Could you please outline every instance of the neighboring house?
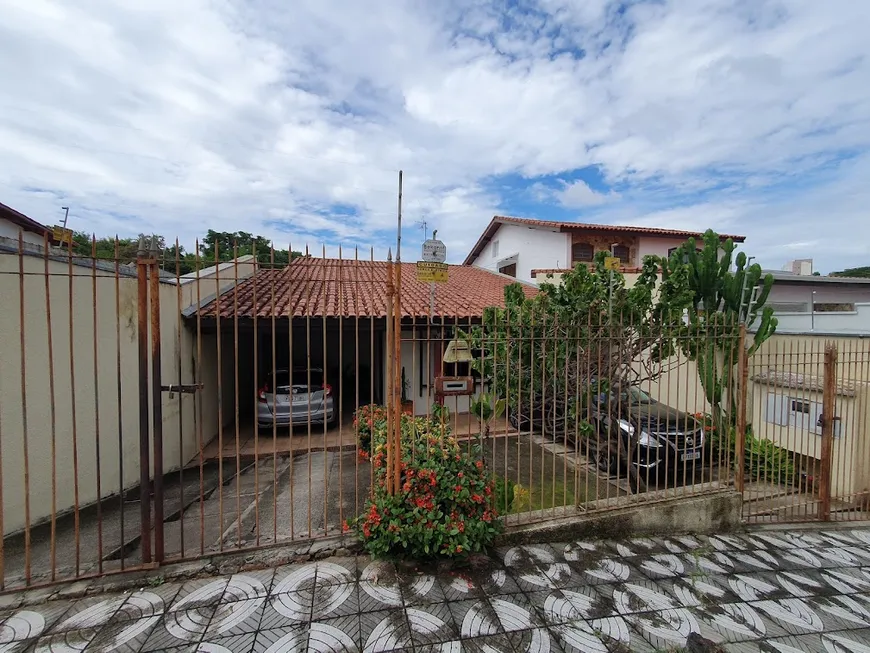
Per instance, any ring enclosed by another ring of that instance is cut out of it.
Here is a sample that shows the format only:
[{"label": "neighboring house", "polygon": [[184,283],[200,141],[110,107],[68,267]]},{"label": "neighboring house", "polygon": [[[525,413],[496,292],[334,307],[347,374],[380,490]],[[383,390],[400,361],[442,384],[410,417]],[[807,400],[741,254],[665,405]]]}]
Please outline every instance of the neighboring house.
[{"label": "neighboring house", "polygon": [[870,279],[864,278],[833,277],[817,276],[780,271],[769,271],[775,279],[766,304],[773,308],[779,323],[777,332],[785,333],[870,334]]},{"label": "neighboring house", "polygon": [[[273,363],[279,368],[310,367],[324,369],[327,383],[341,396],[345,414],[349,416],[358,404],[384,403],[386,394],[387,262],[304,257],[295,259],[287,268],[275,271],[264,269],[197,311],[187,312],[190,322],[196,318],[203,333],[221,332],[231,336],[234,328],[239,328],[239,357],[238,386],[241,397],[252,397]],[[468,376],[468,363],[444,363],[444,354],[456,331],[480,322],[486,307],[504,305],[504,289],[516,280],[474,267],[450,265],[448,283],[435,284],[434,297],[430,296],[430,284],[417,281],[414,263],[402,263],[402,354],[407,400],[413,401],[415,414],[426,414],[435,400],[434,381],[436,376]],[[452,411],[465,412],[468,408],[467,397],[457,397],[448,404]],[[526,295],[533,296],[538,290],[530,284],[525,284]],[[233,366],[232,356],[224,358],[224,366]]]},{"label": "neighboring house", "polygon": [[0,202],[0,238],[7,238],[18,241],[20,233],[25,244],[43,245],[47,234],[49,242],[53,242],[53,230],[18,211]]},{"label": "neighboring house", "polygon": [[[630,275],[638,272],[646,255],[667,256],[690,237],[701,238],[702,233],[658,228],[590,224],[575,222],[562,222],[495,216],[465,259],[464,263],[510,276],[526,282],[539,283],[547,278],[556,279],[579,263],[591,263],[598,252],[607,251],[621,260],[623,272]],[[722,235],[722,240],[730,238],[739,243],[745,241],[743,236]]]}]

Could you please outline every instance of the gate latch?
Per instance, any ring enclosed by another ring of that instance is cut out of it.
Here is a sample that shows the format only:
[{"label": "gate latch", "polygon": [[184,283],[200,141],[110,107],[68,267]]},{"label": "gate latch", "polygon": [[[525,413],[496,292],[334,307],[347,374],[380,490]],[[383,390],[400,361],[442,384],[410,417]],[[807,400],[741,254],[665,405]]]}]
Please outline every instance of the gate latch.
[{"label": "gate latch", "polygon": [[204,384],[201,383],[197,384],[177,384],[161,385],[161,391],[169,393],[169,398],[173,399],[176,392],[184,394],[182,393],[192,394],[199,390],[203,389]]}]

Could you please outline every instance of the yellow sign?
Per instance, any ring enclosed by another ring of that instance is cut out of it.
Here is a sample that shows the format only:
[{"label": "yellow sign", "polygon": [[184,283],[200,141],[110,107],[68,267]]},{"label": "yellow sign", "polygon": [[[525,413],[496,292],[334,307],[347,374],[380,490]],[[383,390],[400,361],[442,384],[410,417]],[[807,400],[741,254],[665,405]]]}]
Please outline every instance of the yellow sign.
[{"label": "yellow sign", "polygon": [[614,271],[619,271],[621,260],[617,257],[606,257],[604,261],[604,269]]},{"label": "yellow sign", "polygon": [[448,279],[448,265],[444,263],[418,261],[416,264],[417,280],[423,282],[447,283]]},{"label": "yellow sign", "polygon": [[64,228],[60,226],[53,226],[53,239],[59,243],[63,243],[65,242],[71,244],[73,237],[73,231],[69,229]]}]

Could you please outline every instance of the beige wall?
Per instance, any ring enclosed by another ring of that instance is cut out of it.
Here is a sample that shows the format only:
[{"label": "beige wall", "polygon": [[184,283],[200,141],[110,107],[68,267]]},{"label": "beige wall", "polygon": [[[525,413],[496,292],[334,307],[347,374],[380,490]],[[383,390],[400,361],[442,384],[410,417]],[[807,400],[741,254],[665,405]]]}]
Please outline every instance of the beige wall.
[{"label": "beige wall", "polygon": [[[91,268],[73,265],[71,278],[67,262],[48,260],[49,284],[46,296],[45,260],[40,256],[23,256],[25,276],[20,280],[18,254],[0,253],[0,292],[5,304],[0,314],[0,434],[0,466],[2,473],[4,535],[25,527],[25,445],[26,441],[31,525],[49,518],[55,500],[57,513],[73,509],[77,490],[79,507],[97,500],[97,478],[103,498],[139,484],[139,401],[137,279],[122,276],[116,281],[114,272],[96,271],[96,291]],[[198,450],[198,437],[194,427],[194,401],[203,401],[203,438],[209,440],[217,430],[215,337],[206,335],[202,339],[202,371],[205,388],[196,400],[193,395],[162,396],[165,472],[186,464]],[[178,308],[188,306],[196,297],[195,281],[178,286],[173,283],[160,283],[162,383],[193,383],[196,331],[183,323]],[[235,268],[220,272],[217,287],[204,271],[200,285],[202,298],[233,285]],[[249,276],[255,267],[248,261],[240,268],[238,277]],[[21,332],[24,336],[24,397],[22,393]],[[224,392],[232,397],[232,379],[224,379]],[[19,315],[22,297],[24,309],[23,324]],[[27,425],[26,440],[24,430],[25,396]],[[51,365],[48,350],[49,333],[52,346]],[[56,491],[52,490],[52,475],[57,479]],[[54,379],[53,398],[49,379]],[[55,416],[52,430],[51,405]]]},{"label": "beige wall", "polygon": [[[848,500],[855,494],[870,491],[870,384],[870,341],[863,338],[830,338],[808,335],[777,334],[764,344],[750,360],[750,378],[767,369],[803,376],[805,381],[816,381],[821,384],[824,374],[824,351],[826,343],[835,343],[838,349],[837,383],[849,386],[849,394],[837,393],[835,414],[841,419],[833,444],[832,476],[833,495]],[[751,385],[750,417],[757,436],[767,439],[786,449],[811,458],[821,458],[821,429],[815,424],[823,402],[822,392],[804,387],[790,388],[755,380]],[[802,402],[809,412],[805,414],[792,412],[792,401]]]}]

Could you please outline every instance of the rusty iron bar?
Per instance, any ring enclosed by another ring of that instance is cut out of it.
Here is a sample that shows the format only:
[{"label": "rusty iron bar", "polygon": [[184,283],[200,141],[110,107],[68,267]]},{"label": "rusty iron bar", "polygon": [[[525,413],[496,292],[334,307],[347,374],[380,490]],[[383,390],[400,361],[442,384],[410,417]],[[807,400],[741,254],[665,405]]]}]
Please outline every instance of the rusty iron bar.
[{"label": "rusty iron bar", "polygon": [[[180,512],[179,516],[180,524],[180,557],[185,558],[185,527],[184,520],[186,503],[184,496],[184,472],[186,461],[184,457],[184,395],[182,391],[178,403],[178,430],[179,472]],[[180,321],[182,313],[182,291],[180,265],[180,250],[178,238],[175,239],[175,271],[176,301],[175,314]],[[184,387],[184,372],[182,363],[184,356],[182,333],[184,328],[179,323],[176,333],[177,368],[176,372],[180,386]]]},{"label": "rusty iron bar", "polygon": [[68,302],[69,314],[70,386],[71,408],[70,412],[72,432],[73,472],[74,507],[75,569],[76,576],[80,574],[81,554],[80,540],[81,530],[80,505],[78,470],[78,444],[75,363],[74,306],[73,292],[74,288],[72,245],[70,243],[68,261]]},{"label": "rusty iron bar", "polygon": [[162,385],[160,302],[160,269],[155,260],[150,265],[151,278],[150,301],[151,335],[151,396],[153,419],[153,459],[154,531],[154,562],[162,563],[165,555],[164,546],[163,442]]},{"label": "rusty iron bar", "polygon": [[56,420],[54,359],[53,348],[50,288],[49,245],[49,240],[47,232],[44,239],[44,259],[47,341],[47,348],[49,379],[49,393],[51,440],[52,484],[51,526],[50,537],[50,555],[51,579],[56,580],[57,526],[57,453]]},{"label": "rusty iron bar", "polygon": [[821,452],[820,465],[820,490],[819,519],[823,521],[829,521],[831,516],[832,472],[833,433],[835,422],[838,351],[836,343],[830,342],[826,344],[824,355],[824,367]]},{"label": "rusty iron bar", "polygon": [[[223,464],[224,444],[223,398],[223,387],[222,382],[223,372],[222,346],[220,329],[221,319],[221,312],[218,304],[215,313],[217,375],[218,457],[218,514],[222,525],[224,513],[224,468]],[[221,298],[220,275],[220,264],[219,243],[216,239],[214,243],[215,287],[215,298]],[[218,546],[220,551],[224,551],[224,538],[222,534],[219,541]]]},{"label": "rusty iron bar", "polygon": [[[321,308],[322,320],[321,324],[322,356],[323,391],[321,403],[321,407],[323,414],[323,430],[324,464],[323,473],[324,479],[323,506],[324,536],[328,536],[328,512],[329,478],[328,463],[329,457],[326,453],[327,447],[326,439],[327,423],[325,384],[327,384],[327,322],[326,318],[327,308],[326,304],[327,300],[326,293],[321,292]],[[322,248],[323,279],[327,280],[326,267],[327,266],[325,244]],[[311,396],[311,388],[309,382],[309,399]]]},{"label": "rusty iron bar", "polygon": [[[290,527],[289,535],[292,542],[295,538],[295,490],[294,486],[295,482],[295,472],[293,438],[294,434],[293,425],[293,421],[291,418],[289,428],[289,471],[288,478],[290,501],[289,509],[290,513],[289,517]],[[294,359],[293,354],[293,323],[294,311],[292,307],[288,307],[287,311],[288,331],[288,360],[291,364]],[[292,241],[288,245],[288,252],[292,253]],[[275,532],[277,538],[277,523]],[[275,423],[273,417],[273,428]]]},{"label": "rusty iron bar", "polygon": [[[120,324],[121,320],[120,299],[120,243],[116,235],[114,245],[115,317],[115,331],[116,347],[115,368],[117,380],[116,406],[118,418],[118,462],[120,489],[120,543],[125,543],[125,512],[124,489],[125,478],[124,473],[124,457],[120,452],[124,451],[123,444],[123,414],[122,407],[123,403],[121,365],[121,329]],[[120,562],[121,571],[125,569],[126,553],[122,551]]]},{"label": "rusty iron bar", "polygon": [[152,561],[151,549],[150,472],[150,434],[149,395],[148,292],[148,276],[152,259],[146,258],[148,254],[142,251],[137,259],[137,310],[139,374],[139,414],[140,500],[140,534],[142,563],[146,564]]},{"label": "rusty iron bar", "polygon": [[[241,548],[242,540],[241,487],[241,466],[239,418],[239,390],[236,386],[234,393],[234,428],[235,462],[236,510],[235,520],[237,535],[237,547]],[[233,251],[233,357],[234,364],[233,368],[235,379],[239,379],[239,338],[238,293],[238,243],[234,240]],[[253,310],[256,312],[256,305]]]},{"label": "rusty iron bar", "polygon": [[94,408],[94,431],[96,474],[97,518],[97,528],[98,570],[102,573],[103,565],[103,525],[101,471],[100,413],[99,392],[100,385],[99,381],[100,375],[98,357],[98,310],[96,237],[92,235],[91,263],[92,273],[92,297],[93,311],[92,315],[93,325],[93,342]]},{"label": "rusty iron bar", "polygon": [[748,361],[746,345],[746,326],[742,322],[739,328],[738,359],[738,366],[740,378],[738,390],[738,405],[736,425],[737,432],[735,439],[735,488],[741,494],[745,492],[745,442],[747,419],[748,372]]},{"label": "rusty iron bar", "polygon": [[[203,401],[201,397],[197,403],[196,398],[193,412],[194,420],[194,428],[197,439],[199,462],[199,505],[200,519],[199,523],[200,543],[200,556],[205,554],[205,518],[204,497],[205,493],[204,474],[204,442],[202,429],[203,423]],[[196,304],[197,308],[196,315],[196,347],[195,382],[203,385],[202,370],[202,339],[201,304],[200,270],[201,266],[199,238],[195,240],[195,264]]]},{"label": "rusty iron bar", "polygon": [[[401,389],[402,349],[401,326],[402,322],[401,305],[402,265],[397,250],[397,263],[395,267],[396,283],[394,298],[395,303],[394,316],[394,363],[395,367],[393,376],[394,386],[393,390],[394,396],[395,426],[393,481],[393,492],[398,493],[401,483],[402,447],[401,439],[402,435],[402,422]],[[401,203],[401,171],[400,173],[400,205]]]},{"label": "rusty iron bar", "polygon": [[391,251],[388,255],[386,268],[387,280],[387,312],[386,325],[387,381],[386,385],[387,393],[386,401],[387,411],[386,467],[386,487],[388,494],[394,494],[392,479],[392,470],[394,462],[394,434],[395,422],[394,403],[395,399],[394,392],[394,374],[395,374],[393,341],[395,337],[393,333],[395,326],[393,316],[395,306],[394,299],[395,290],[393,281],[392,256]]}]

